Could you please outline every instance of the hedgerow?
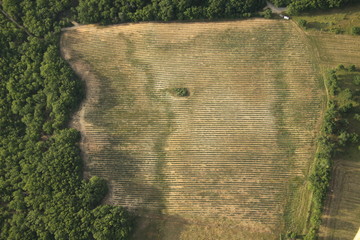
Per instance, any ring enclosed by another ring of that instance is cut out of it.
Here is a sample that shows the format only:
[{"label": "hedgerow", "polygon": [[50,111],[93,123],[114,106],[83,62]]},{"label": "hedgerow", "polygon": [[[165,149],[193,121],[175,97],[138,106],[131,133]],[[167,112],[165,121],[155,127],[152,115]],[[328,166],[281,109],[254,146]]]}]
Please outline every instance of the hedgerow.
[{"label": "hedgerow", "polygon": [[354,106],[354,100],[350,90],[348,89],[341,89],[338,82],[337,71],[344,71],[347,69],[339,67],[338,70],[333,70],[329,71],[326,77],[326,86],[329,94],[327,106],[320,135],[318,138],[317,143],[318,149],[315,157],[315,161],[309,179],[309,184],[312,195],[312,202],[310,218],[310,227],[305,239],[309,240],[317,238],[317,232],[321,223],[321,217],[324,206],[324,202],[327,196],[329,190],[333,159],[337,152],[342,151],[343,148],[350,144],[357,143],[359,139],[357,134],[348,129],[347,122],[348,112],[352,110]]}]

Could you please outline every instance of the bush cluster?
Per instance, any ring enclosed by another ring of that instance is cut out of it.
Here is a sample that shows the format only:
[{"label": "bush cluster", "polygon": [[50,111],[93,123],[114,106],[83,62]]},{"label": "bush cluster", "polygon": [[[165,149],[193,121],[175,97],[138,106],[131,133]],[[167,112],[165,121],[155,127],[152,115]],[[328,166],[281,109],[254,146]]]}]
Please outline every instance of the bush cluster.
[{"label": "bush cluster", "polygon": [[353,35],[360,35],[360,27],[352,27],[351,32]]},{"label": "bush cluster", "polygon": [[300,26],[305,29],[307,28],[307,24],[308,24],[306,20],[302,19],[301,18],[298,22],[299,26]]},{"label": "bush cluster", "polygon": [[172,91],[176,96],[183,97],[189,96],[189,94],[190,94],[188,89],[186,88],[176,88],[172,89]]}]

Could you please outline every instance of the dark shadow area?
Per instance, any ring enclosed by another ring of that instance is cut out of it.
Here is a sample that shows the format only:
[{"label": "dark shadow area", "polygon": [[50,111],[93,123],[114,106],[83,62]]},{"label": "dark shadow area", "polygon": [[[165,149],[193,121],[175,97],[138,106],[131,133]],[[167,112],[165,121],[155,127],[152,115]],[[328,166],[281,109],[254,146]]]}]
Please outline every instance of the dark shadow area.
[{"label": "dark shadow area", "polygon": [[164,240],[168,239],[175,240],[180,239],[181,233],[188,223],[187,221],[182,218],[178,216],[165,215],[157,214],[152,214],[150,213],[144,214],[136,214],[135,221],[136,222],[134,228],[135,230],[131,236],[130,240],[157,240],[164,239]]},{"label": "dark shadow area", "polygon": [[[127,154],[123,151],[118,151],[112,148],[106,148],[98,153],[89,155],[90,158],[97,159],[94,161],[96,165],[90,168],[91,175],[101,176],[102,177],[113,182],[116,187],[111,186],[114,204],[119,204],[130,209],[138,209],[144,207],[146,207],[158,213],[165,208],[163,197],[163,191],[162,186],[153,184],[147,184],[145,180],[139,179],[138,173],[141,172],[140,167],[143,163],[137,159],[135,159]],[[90,160],[92,163],[92,159],[88,159]]]},{"label": "dark shadow area", "polygon": [[312,28],[317,30],[321,30],[327,27],[328,25],[327,23],[313,22],[308,22],[306,26],[308,28]]},{"label": "dark shadow area", "polygon": [[345,4],[344,6],[336,8],[327,9],[323,9],[309,10],[306,12],[300,14],[300,16],[313,16],[311,15],[321,16],[338,13],[351,13],[357,11],[359,8],[360,10],[360,5],[359,3],[354,1],[355,2]]}]

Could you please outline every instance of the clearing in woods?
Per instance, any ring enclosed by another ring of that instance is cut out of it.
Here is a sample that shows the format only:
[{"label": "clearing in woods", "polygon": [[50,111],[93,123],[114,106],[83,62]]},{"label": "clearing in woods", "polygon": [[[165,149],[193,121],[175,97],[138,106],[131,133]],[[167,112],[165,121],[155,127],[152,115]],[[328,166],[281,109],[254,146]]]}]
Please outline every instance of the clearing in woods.
[{"label": "clearing in woods", "polygon": [[[65,31],[62,36],[62,55],[86,82],[87,96],[79,113],[74,117],[73,125],[83,132],[82,148],[85,156],[87,174],[103,177],[109,180],[111,188],[108,203],[126,206],[137,212],[141,218],[133,239],[278,239],[280,233],[290,229],[300,233],[306,228],[310,196],[306,186],[308,170],[311,165],[316,147],[314,143],[319,127],[325,100],[322,77],[318,75],[316,50],[312,49],[302,31],[291,21],[254,19],[243,21],[200,23],[151,23],[129,24],[104,27],[89,25]],[[189,95],[183,97],[172,94],[173,88],[187,88]]]}]

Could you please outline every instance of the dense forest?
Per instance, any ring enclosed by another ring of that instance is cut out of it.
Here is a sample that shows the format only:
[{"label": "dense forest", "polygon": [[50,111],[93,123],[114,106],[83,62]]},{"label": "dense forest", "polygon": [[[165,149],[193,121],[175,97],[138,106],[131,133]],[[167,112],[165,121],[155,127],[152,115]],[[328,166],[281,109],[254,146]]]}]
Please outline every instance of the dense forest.
[{"label": "dense forest", "polygon": [[1,9],[7,13],[0,14],[0,208],[0,239],[32,239],[126,239],[131,227],[131,219],[128,213],[120,207],[109,206],[100,204],[107,191],[106,181],[99,178],[83,179],[80,153],[78,145],[80,134],[75,130],[66,127],[71,111],[78,105],[82,95],[82,85],[65,61],[59,57],[59,32],[65,21],[61,20],[70,6],[71,1],[41,1],[19,0],[13,1],[3,0]]},{"label": "dense forest", "polygon": [[256,11],[260,10],[266,5],[265,0],[178,0],[105,0],[80,0],[77,8],[78,20],[83,23],[100,23],[104,24],[125,22],[130,21],[149,21],[153,20],[158,21],[181,20],[206,19],[233,18],[237,18],[250,17]]},{"label": "dense forest", "polygon": [[[236,18],[249,17],[265,6],[265,0],[132,0],[80,0],[78,6],[71,0],[1,0],[0,5],[0,226],[0,239],[91,239],[126,239],[132,227],[132,218],[126,210],[120,207],[100,205],[107,192],[107,183],[101,178],[82,179],[82,162],[78,145],[80,134],[75,130],[66,127],[71,113],[75,110],[82,98],[82,85],[66,62],[61,59],[59,52],[59,39],[61,28],[68,25],[71,18],[84,23],[98,23],[107,24],[134,21],[144,21],[155,20],[159,21],[205,19]],[[295,12],[316,8],[326,8],[340,6],[352,0],[274,0],[277,5],[289,5],[291,10]]]},{"label": "dense forest", "polygon": [[[126,22],[149,21],[191,20],[210,19],[210,20],[227,18],[228,19],[250,17],[256,15],[256,11],[261,10],[266,4],[265,0],[181,0],[114,0],[80,0],[79,4],[76,8],[77,20],[82,23],[93,23],[110,24]],[[355,2],[357,0],[273,0],[272,2],[277,6],[289,6],[289,14],[297,14],[304,11],[315,9],[323,9],[339,7],[351,2]]]}]

